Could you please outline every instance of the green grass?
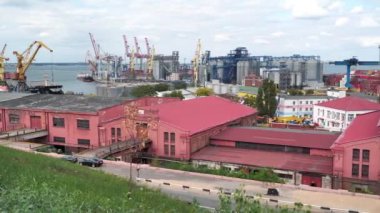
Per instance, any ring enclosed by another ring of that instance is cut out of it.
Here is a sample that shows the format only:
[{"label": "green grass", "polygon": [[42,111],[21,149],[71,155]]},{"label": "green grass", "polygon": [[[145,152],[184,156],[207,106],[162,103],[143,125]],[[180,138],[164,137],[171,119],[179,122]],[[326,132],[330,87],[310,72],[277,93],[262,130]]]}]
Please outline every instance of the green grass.
[{"label": "green grass", "polygon": [[200,210],[194,205],[190,205],[162,194],[158,191],[135,185],[124,179],[111,175],[57,159],[50,158],[39,154],[27,153],[3,147],[0,146],[0,212],[140,212],[199,212]]},{"label": "green grass", "polygon": [[232,177],[268,182],[280,183],[284,183],[284,180],[279,177],[272,170],[268,168],[262,168],[258,169],[254,172],[249,172],[241,170],[233,171],[224,168],[216,169],[211,169],[206,166],[200,166],[196,167],[191,164],[185,163],[174,162],[164,161],[153,160],[152,165],[164,168],[179,170],[193,172],[209,174]]}]

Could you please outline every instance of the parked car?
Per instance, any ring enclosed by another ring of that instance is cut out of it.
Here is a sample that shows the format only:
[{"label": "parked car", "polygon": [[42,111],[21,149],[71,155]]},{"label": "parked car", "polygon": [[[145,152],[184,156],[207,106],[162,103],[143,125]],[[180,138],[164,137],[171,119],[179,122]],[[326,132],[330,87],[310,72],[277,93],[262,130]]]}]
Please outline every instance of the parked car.
[{"label": "parked car", "polygon": [[61,159],[74,163],[76,163],[78,160],[78,158],[74,156],[70,155],[66,155],[61,158]]},{"label": "parked car", "polygon": [[80,165],[84,165],[94,167],[98,167],[102,165],[103,164],[103,160],[98,158],[92,157],[94,158],[80,158],[79,157],[78,162]]}]

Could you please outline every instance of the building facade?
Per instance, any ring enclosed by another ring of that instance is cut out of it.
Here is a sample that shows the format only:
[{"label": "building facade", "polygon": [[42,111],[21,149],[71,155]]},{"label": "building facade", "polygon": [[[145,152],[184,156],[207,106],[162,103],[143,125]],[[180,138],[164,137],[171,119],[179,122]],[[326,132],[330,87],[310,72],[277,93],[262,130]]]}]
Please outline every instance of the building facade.
[{"label": "building facade", "polygon": [[325,102],[316,104],[313,110],[313,122],[318,124],[321,128],[331,131],[343,131],[350,125],[357,115],[363,114],[369,112],[376,110],[380,110],[380,104],[374,103],[358,97],[348,96],[349,97],[341,98]]},{"label": "building facade", "polygon": [[322,103],[332,98],[325,96],[296,96],[284,95],[280,95],[278,98],[278,103],[275,115],[276,114],[277,117],[288,117],[292,116],[301,117],[307,116],[309,117],[313,116],[313,107],[317,104]]},{"label": "building facade", "polygon": [[380,194],[380,110],[368,113],[359,115],[338,139],[334,143],[331,148],[334,155],[333,171],[334,179],[334,188],[341,189],[345,189],[354,191]]}]

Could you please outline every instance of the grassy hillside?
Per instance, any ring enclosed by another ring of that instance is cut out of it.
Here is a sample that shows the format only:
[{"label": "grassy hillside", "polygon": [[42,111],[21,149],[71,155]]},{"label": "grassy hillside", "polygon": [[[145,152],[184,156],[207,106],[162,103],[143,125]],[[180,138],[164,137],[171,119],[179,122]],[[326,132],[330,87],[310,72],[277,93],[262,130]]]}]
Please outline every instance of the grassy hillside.
[{"label": "grassy hillside", "polygon": [[166,196],[157,191],[134,185],[123,179],[84,167],[57,159],[54,159],[36,154],[22,152],[0,146],[0,212],[114,212],[199,212],[197,208]]}]

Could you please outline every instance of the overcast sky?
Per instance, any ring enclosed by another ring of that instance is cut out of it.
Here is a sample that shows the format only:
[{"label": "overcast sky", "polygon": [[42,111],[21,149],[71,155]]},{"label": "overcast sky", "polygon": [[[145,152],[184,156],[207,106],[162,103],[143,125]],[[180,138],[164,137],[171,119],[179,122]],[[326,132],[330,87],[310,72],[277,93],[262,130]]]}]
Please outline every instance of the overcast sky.
[{"label": "overcast sky", "polygon": [[229,51],[239,46],[247,47],[251,55],[289,56],[293,54],[320,55],[323,60],[340,60],[355,56],[362,60],[379,60],[380,28],[380,0],[351,0],[347,1],[331,0],[137,0],[133,1],[123,0],[0,0],[0,49],[5,43],[9,44],[5,55],[15,62],[15,57],[11,54],[13,50],[23,51],[33,40],[41,40],[54,50],[53,55],[42,49],[37,57],[37,62],[84,62],[87,51],[93,52],[88,32],[91,32],[104,51],[120,55],[124,55],[123,33],[127,36],[131,46],[134,36],[138,37],[142,50],[145,51],[144,37],[148,37],[156,49],[156,53],[169,54],[174,50],[178,50],[182,61],[189,62],[193,56],[196,48],[197,39],[201,38],[202,50],[211,50],[211,56],[225,56]]}]

